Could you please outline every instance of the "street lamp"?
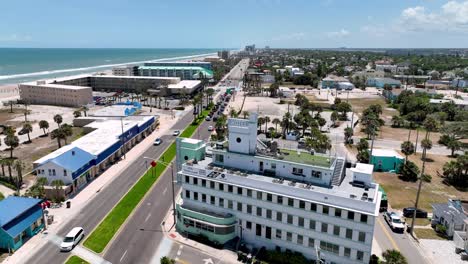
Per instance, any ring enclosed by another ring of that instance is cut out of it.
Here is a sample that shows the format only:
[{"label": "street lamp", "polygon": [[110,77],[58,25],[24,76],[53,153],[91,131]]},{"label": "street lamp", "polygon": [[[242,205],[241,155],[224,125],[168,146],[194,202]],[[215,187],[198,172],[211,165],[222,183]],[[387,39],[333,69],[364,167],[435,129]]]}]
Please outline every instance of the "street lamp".
[{"label": "street lamp", "polygon": [[[174,224],[175,226],[176,222],[175,203],[175,196],[174,177],[174,166],[173,162],[169,163],[163,162],[165,161],[157,160],[157,161],[151,158],[147,157],[143,157],[143,159],[147,159],[152,160],[152,164],[156,164],[152,167],[154,167],[158,164],[156,163],[160,163],[166,167],[170,166],[171,170],[171,178],[172,196],[172,207]],[[163,158],[164,160],[164,155]],[[154,169],[153,172],[154,174]]]}]

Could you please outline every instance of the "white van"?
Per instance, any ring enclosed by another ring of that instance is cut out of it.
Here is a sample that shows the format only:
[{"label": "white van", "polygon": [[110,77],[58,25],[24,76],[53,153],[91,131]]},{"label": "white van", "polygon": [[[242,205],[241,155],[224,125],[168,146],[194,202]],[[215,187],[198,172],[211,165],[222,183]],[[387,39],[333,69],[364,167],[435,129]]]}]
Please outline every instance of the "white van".
[{"label": "white van", "polygon": [[71,251],[81,240],[84,236],[84,231],[82,227],[75,227],[66,235],[63,241],[60,245],[60,250],[63,251]]}]

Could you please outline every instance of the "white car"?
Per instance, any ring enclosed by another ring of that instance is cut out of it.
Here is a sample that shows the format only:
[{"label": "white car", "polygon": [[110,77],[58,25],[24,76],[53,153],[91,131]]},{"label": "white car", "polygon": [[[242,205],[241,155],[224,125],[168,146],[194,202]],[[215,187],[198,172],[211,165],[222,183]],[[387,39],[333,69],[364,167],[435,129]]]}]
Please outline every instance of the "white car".
[{"label": "white car", "polygon": [[403,232],[405,228],[405,225],[404,221],[402,221],[401,217],[394,212],[386,212],[384,215],[384,217],[386,221],[389,225],[392,230],[395,231],[399,231]]},{"label": "white car", "polygon": [[208,129],[208,131],[213,131],[214,129],[214,127],[213,126],[209,126]]},{"label": "white car", "polygon": [[84,231],[82,227],[75,227],[66,235],[64,239],[61,243],[60,246],[60,250],[63,251],[71,251],[81,240],[84,236]]},{"label": "white car", "polygon": [[156,138],[153,144],[154,145],[160,145],[162,142],[163,141],[159,138]]},{"label": "white car", "polygon": [[173,136],[179,136],[180,135],[180,131],[179,130],[175,130],[173,133]]}]

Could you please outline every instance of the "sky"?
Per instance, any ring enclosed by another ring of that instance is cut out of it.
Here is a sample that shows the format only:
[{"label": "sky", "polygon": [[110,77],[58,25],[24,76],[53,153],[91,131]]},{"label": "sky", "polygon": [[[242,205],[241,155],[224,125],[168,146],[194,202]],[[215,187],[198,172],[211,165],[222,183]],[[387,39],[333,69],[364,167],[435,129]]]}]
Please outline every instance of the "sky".
[{"label": "sky", "polygon": [[248,44],[255,44],[259,47],[269,46],[273,48],[335,48],[339,47],[358,48],[468,48],[468,0],[449,1],[445,0],[197,0],[86,0],[74,1],[52,0],[45,1],[31,0],[14,0],[0,3],[3,11],[0,17],[0,47],[73,48],[240,48]]}]

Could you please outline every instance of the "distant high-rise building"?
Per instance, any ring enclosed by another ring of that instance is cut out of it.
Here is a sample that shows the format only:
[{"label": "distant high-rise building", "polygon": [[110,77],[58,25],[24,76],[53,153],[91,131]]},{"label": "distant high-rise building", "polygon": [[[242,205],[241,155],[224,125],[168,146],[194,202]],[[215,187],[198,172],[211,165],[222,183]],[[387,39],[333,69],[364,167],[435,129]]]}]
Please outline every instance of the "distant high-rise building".
[{"label": "distant high-rise building", "polygon": [[269,50],[270,48],[271,47],[267,45],[266,47],[265,45],[265,50]]},{"label": "distant high-rise building", "polygon": [[255,52],[255,44],[251,44],[253,45],[248,45],[245,47],[245,51],[248,52],[253,52],[251,53]]},{"label": "distant high-rise building", "polygon": [[230,54],[228,50],[221,50],[223,51],[218,51],[218,57],[222,59],[226,60],[228,59]]}]

